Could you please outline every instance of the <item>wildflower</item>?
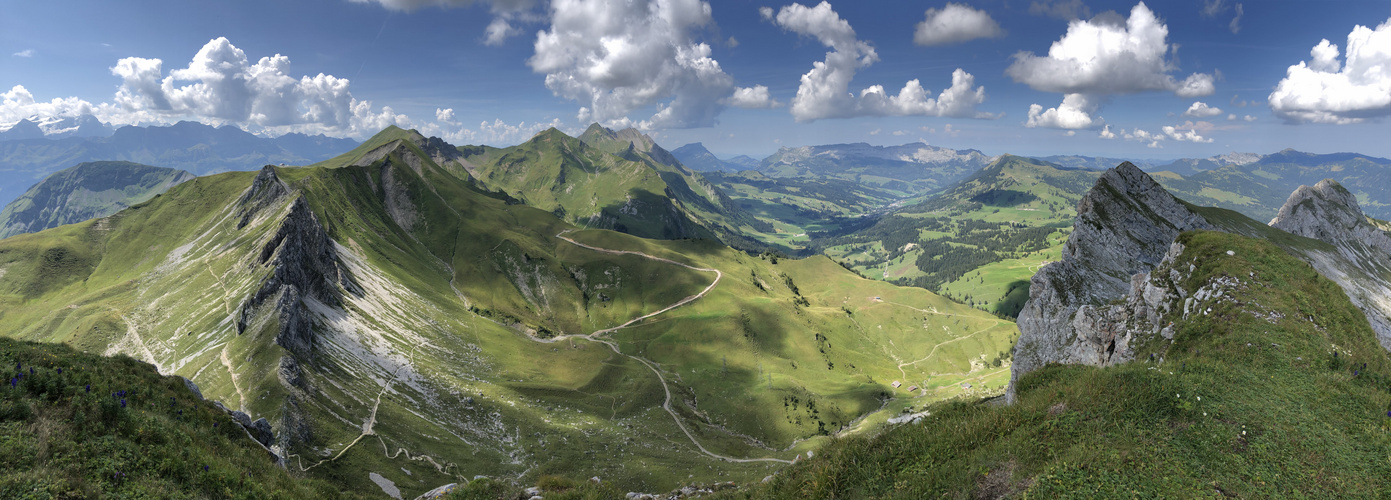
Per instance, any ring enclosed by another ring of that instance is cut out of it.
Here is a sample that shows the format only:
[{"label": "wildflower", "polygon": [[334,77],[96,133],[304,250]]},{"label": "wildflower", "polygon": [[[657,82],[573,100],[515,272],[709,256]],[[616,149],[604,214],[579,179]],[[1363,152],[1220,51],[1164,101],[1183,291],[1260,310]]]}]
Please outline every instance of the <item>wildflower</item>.
[{"label": "wildflower", "polygon": [[30,375],[34,375],[34,368],[31,366],[29,369],[29,371]]},{"label": "wildflower", "polygon": [[90,383],[89,385],[88,383],[85,388],[87,393],[90,393],[91,387]]},{"label": "wildflower", "polygon": [[125,399],[121,399],[120,402],[122,408],[125,408],[126,406],[126,401]]},{"label": "wildflower", "polygon": [[62,368],[58,368],[57,371],[57,373],[61,375],[63,370]]}]

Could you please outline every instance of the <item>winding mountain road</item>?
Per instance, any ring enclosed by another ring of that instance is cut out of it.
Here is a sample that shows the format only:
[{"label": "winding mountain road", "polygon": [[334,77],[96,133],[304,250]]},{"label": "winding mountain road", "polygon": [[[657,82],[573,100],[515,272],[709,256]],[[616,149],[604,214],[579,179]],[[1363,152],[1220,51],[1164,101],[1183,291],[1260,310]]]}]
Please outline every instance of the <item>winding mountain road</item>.
[{"label": "winding mountain road", "polygon": [[671,415],[677,425],[694,445],[705,455],[721,460],[740,463],[765,462],[792,463],[792,461],[774,458],[738,458],[721,455],[710,451],[703,446],[694,436],[671,406],[672,394],[668,383],[655,362],[638,356],[621,352],[616,343],[600,336],[631,326],[641,321],[667,312],[700,299],[713,290],[723,276],[722,272],[717,269],[696,267],[672,260],[634,251],[606,249],[578,242],[564,235],[572,230],[559,232],[556,237],[579,247],[599,252],[617,255],[633,255],[702,272],[712,272],[717,275],[710,285],[698,293],[687,297],[658,311],[635,318],[616,327],[596,331],[587,335],[566,335],[548,339],[534,339],[546,343],[579,337],[606,345],[616,353],[640,362],[652,370],[663,386],[665,398],[662,408]]}]

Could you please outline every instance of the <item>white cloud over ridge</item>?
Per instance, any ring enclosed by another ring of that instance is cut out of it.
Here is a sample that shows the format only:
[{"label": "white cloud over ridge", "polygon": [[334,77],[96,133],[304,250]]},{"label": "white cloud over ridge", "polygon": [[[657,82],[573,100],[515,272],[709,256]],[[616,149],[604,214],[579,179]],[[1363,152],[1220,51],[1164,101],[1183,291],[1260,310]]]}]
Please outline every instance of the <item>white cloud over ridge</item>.
[{"label": "white cloud over ridge", "polygon": [[[1057,107],[1045,109],[1039,104],[1031,104],[1028,125],[1074,129],[1100,126],[1102,120],[1093,116],[1106,96],[1162,91],[1187,98],[1211,95],[1215,90],[1213,74],[1194,73],[1180,80],[1173,75],[1177,65],[1168,57],[1172,49],[1167,41],[1168,27],[1143,3],[1137,3],[1125,20],[1113,13],[1104,13],[1089,20],[1073,19],[1063,36],[1053,43],[1045,56],[1023,51],[1014,54],[1014,61],[1005,71],[1010,77],[1037,90],[1064,94],[1064,102]],[[1046,6],[1040,6],[1039,12],[1046,12]]]},{"label": "white cloud over ridge", "polygon": [[1338,47],[1325,39],[1312,49],[1310,60],[1288,67],[1286,77],[1279,82],[1267,100],[1272,112],[1289,123],[1319,123],[1350,124],[1391,115],[1391,18],[1374,29],[1358,25],[1348,34],[1345,57],[1341,60]]},{"label": "white cloud over ridge", "polygon": [[958,68],[952,74],[952,85],[933,99],[917,79],[909,81],[897,94],[890,95],[881,84],[866,87],[856,95],[850,93],[849,86],[859,68],[867,67],[880,59],[871,44],[858,39],[852,27],[834,11],[829,3],[824,1],[813,8],[796,3],[783,7],[774,14],[773,8],[760,8],[763,17],[788,31],[815,38],[830,49],[824,61],[814,62],[811,70],[803,75],[796,95],[790,103],[790,111],[797,122],[809,122],[821,119],[866,116],[904,116],[908,115],[983,118],[995,118],[992,114],[975,111],[975,107],[985,101],[984,87],[975,87],[974,76]]},{"label": "white cloud over ridge", "polygon": [[965,5],[954,3],[948,3],[940,9],[930,8],[925,11],[925,20],[917,24],[914,36],[914,43],[923,46],[931,46],[958,43],[980,38],[996,38],[1004,36],[1005,32],[989,14],[982,10],[977,10]]},{"label": "white cloud over ridge", "polygon": [[[699,0],[637,0],[629,2],[595,2],[579,0],[552,0],[551,5],[551,26],[537,34],[534,54],[527,62],[535,72],[545,74],[545,84],[555,95],[584,103],[578,114],[579,121],[597,121],[609,126],[636,126],[646,129],[705,127],[714,125],[716,118],[736,91],[732,78],[711,55],[711,46],[694,40],[694,33],[712,23],[710,4]],[[636,123],[628,118],[629,113],[653,105],[657,111],[649,118]],[[745,91],[736,102],[750,104],[746,99],[759,93],[755,87]]]},{"label": "white cloud over ridge", "polygon": [[292,131],[336,135],[357,135],[370,134],[388,125],[410,126],[410,118],[394,113],[389,106],[374,110],[371,103],[354,98],[349,90],[349,80],[325,74],[295,78],[290,75],[290,59],[278,54],[251,63],[244,52],[223,36],[210,41],[201,48],[186,67],[163,72],[163,60],[134,57],[121,58],[110,71],[123,80],[111,104],[102,106],[96,115],[117,125],[189,119],[220,124],[236,124],[254,132],[283,133]]}]

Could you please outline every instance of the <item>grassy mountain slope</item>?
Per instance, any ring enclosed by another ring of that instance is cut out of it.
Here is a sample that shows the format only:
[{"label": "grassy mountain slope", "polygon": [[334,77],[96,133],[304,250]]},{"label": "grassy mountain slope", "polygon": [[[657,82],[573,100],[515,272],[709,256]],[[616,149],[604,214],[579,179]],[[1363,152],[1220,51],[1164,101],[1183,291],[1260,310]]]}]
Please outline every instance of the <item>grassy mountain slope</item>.
[{"label": "grassy mountain slope", "polygon": [[[272,168],[198,178],[115,215],[0,241],[0,331],[13,338],[66,343],[89,353],[126,353],[197,382],[207,396],[271,421],[292,474],[324,479],[354,491],[377,491],[371,472],[409,496],[479,474],[530,481],[543,475],[598,476],[630,490],[663,491],[682,482],[761,478],[782,465],[774,461],[731,462],[719,457],[784,460],[824,442],[831,433],[870,431],[901,406],[962,394],[961,381],[998,391],[1009,373],[996,362],[1018,332],[1012,324],[919,290],[858,278],[825,258],[794,260],[753,257],[711,241],[657,241],[573,226],[547,212],[500,199],[436,162],[433,148],[406,140],[366,163],[355,159],[335,168]],[[543,152],[584,146],[553,136]],[[331,241],[316,251],[316,233]],[[328,271],[340,278],[313,281]]]},{"label": "grassy mountain slope", "polygon": [[687,168],[675,156],[658,145],[648,136],[632,128],[616,131],[594,124],[577,138],[593,147],[625,159],[642,162],[657,172],[666,186],[668,195],[679,202],[679,206],[704,227],[710,230],[728,245],[747,250],[763,249],[764,236],[775,231],[770,224],[745,211],[718,187],[711,183],[700,173]]},{"label": "grassy mountain slope", "polygon": [[1180,235],[1186,249],[1182,265],[1194,264],[1179,285],[1189,292],[1222,279],[1239,281],[1225,298],[1204,298],[1212,312],[1184,317],[1181,310],[1170,314],[1176,333],[1172,343],[1159,340],[1141,348],[1156,359],[1103,368],[1054,365],[1025,376],[1016,405],[1003,407],[959,401],[930,406],[920,423],[898,427],[875,437],[840,440],[769,482],[731,496],[756,498],[849,497],[895,498],[1036,496],[1041,497],[1326,497],[1375,496],[1386,490],[1391,471],[1384,452],[1391,446],[1391,363],[1362,315],[1336,286],[1270,242],[1222,233],[1197,232]]},{"label": "grassy mountain slope", "polygon": [[179,378],[160,376],[151,366],[122,355],[112,358],[80,353],[62,345],[32,343],[0,338],[0,365],[6,366],[6,382],[0,392],[0,497],[16,498],[357,498],[361,495],[318,480],[296,480],[275,464],[273,458],[224,412],[193,394]]},{"label": "grassy mountain slope", "polygon": [[1099,173],[1091,170],[1069,169],[1027,158],[1006,155],[952,187],[923,202],[900,209],[848,234],[820,236],[811,245],[867,276],[904,285],[922,286],[992,312],[1014,315],[1027,297],[1027,279],[1044,263],[1055,259],[1069,231],[1077,202]]},{"label": "grassy mountain slope", "polygon": [[465,159],[476,166],[475,174],[481,184],[505,192],[533,207],[552,212],[566,221],[587,227],[611,229],[640,236],[667,239],[697,237],[714,238],[713,234],[695,220],[667,194],[668,186],[660,172],[639,160],[622,158],[593,147],[554,128],[539,134],[521,145],[485,153],[485,157],[470,156]]},{"label": "grassy mountain slope", "polygon": [[193,179],[193,175],[185,171],[124,162],[89,162],[56,172],[32,187],[0,212],[0,238],[27,232],[31,232],[112,214],[131,205],[145,201],[175,185]]}]

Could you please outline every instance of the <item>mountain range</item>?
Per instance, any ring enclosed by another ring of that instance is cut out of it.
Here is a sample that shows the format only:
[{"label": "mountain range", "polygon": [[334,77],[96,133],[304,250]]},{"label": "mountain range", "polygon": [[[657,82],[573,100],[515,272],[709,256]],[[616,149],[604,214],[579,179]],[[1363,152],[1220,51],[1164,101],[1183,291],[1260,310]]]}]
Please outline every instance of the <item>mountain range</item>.
[{"label": "mountain range", "polygon": [[571,224],[552,211],[516,203],[534,192],[500,193],[486,173],[510,154],[553,160],[568,172],[604,175],[609,167],[654,169],[641,159],[662,157],[631,143],[618,157],[578,140],[544,132],[528,147],[509,151],[453,148],[410,131],[388,130],[349,153],[312,167],[277,167],[201,176],[110,216],[0,240],[0,328],[16,339],[66,343],[84,351],[128,355],[195,382],[205,396],[270,423],[270,446],[293,474],[332,480],[343,489],[376,491],[370,472],[409,496],[480,474],[529,481],[550,474],[596,476],[634,491],[659,491],[690,481],[757,480],[835,435],[871,432],[917,393],[932,401],[967,392],[963,385],[1002,387],[1008,370],[999,363],[1015,334],[1012,323],[920,290],[860,278],[823,256],[798,260],[740,252],[713,240],[653,240]]},{"label": "mountain range", "polygon": [[[274,138],[259,137],[232,126],[215,127],[193,122],[180,122],[171,126],[122,127],[107,135],[77,135],[54,139],[55,135],[23,136],[17,139],[0,138],[0,197],[0,203],[9,203],[38,181],[57,171],[85,162],[104,161],[127,161],[168,168],[185,170],[198,175],[234,170],[253,170],[268,164],[308,164],[326,159],[356,146],[357,141],[293,133]],[[41,132],[38,123],[24,120],[20,124]]]},{"label": "mountain range", "polygon": [[[645,134],[593,125],[576,138],[551,128],[514,147],[460,146],[394,126],[305,167],[275,166],[205,175],[124,162],[85,163],[49,176],[1,214],[20,234],[0,240],[0,328],[10,337],[137,359],[219,403],[187,406],[203,423],[228,419],[251,439],[214,467],[239,468],[259,450],[316,489],[326,482],[354,492],[415,495],[480,475],[554,490],[568,478],[600,477],[607,491],[650,491],[736,480],[735,497],[837,496],[934,497],[953,491],[988,497],[1090,491],[1101,497],[1140,490],[1157,496],[1321,494],[1331,488],[1306,471],[1380,455],[1386,436],[1354,430],[1324,433],[1321,445],[1280,441],[1275,429],[1371,429],[1391,403],[1391,238],[1378,218],[1385,160],[1357,155],[1234,155],[1184,163],[1191,175],[1125,162],[1106,171],[1023,157],[908,146],[840,145],[782,150],[755,169],[700,171]],[[0,398],[0,419],[41,419],[46,391],[72,391],[80,385],[35,382]],[[1371,466],[1342,477],[1374,492],[1385,470]],[[1119,450],[1176,457],[1171,464],[1095,455]],[[153,131],[179,145],[205,136],[207,129]],[[122,420],[96,420],[91,432],[120,441]],[[60,451],[24,471],[89,460]],[[147,413],[153,392],[135,391],[120,401]],[[1298,478],[1289,482],[1252,480],[1246,466]],[[227,437],[162,423],[200,443]],[[1322,404],[1282,410],[1272,400],[1318,401]],[[163,422],[182,414],[142,413],[137,422]],[[1110,479],[1074,469],[1080,456]],[[230,136],[220,147],[262,148]],[[1233,434],[1244,423],[1252,438]]]},{"label": "mountain range", "polygon": [[156,167],[128,162],[88,162],[53,173],[0,210],[0,238],[36,231],[110,215],[122,209],[145,201],[178,184],[191,180],[197,176],[185,171]]}]

